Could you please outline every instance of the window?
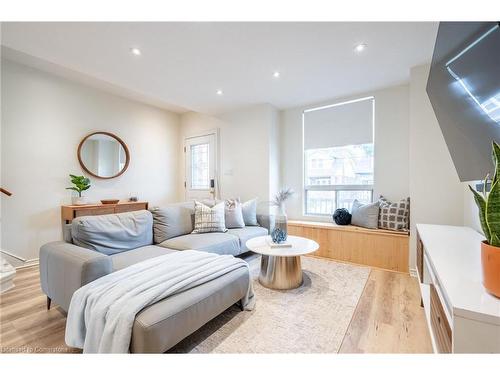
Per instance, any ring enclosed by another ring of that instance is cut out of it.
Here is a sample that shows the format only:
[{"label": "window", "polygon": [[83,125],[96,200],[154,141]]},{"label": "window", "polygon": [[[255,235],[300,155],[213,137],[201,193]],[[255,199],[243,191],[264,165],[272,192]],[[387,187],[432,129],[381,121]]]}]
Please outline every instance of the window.
[{"label": "window", "polygon": [[370,97],[358,100],[305,111],[303,119],[304,133],[304,213],[308,215],[330,215],[338,208],[346,208],[351,210],[353,201],[356,199],[362,203],[368,203],[372,201],[374,178],[374,148],[373,137],[374,99]]},{"label": "window", "polygon": [[190,146],[191,158],[191,189],[207,189],[210,187],[209,174],[209,144],[207,143],[205,144],[196,144]]}]

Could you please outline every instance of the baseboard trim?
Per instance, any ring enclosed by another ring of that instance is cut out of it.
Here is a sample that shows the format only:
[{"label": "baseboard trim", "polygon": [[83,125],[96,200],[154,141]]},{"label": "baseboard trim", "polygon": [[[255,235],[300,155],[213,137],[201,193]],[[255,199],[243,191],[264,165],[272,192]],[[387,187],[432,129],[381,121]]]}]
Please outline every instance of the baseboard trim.
[{"label": "baseboard trim", "polygon": [[37,258],[35,259],[30,259],[25,262],[25,264],[15,267],[16,271],[18,269],[21,269],[29,267],[38,266],[39,264],[39,259]]},{"label": "baseboard trim", "polygon": [[2,249],[0,249],[0,252],[14,258],[23,262],[27,262],[28,260],[24,258],[14,254]]},{"label": "baseboard trim", "polygon": [[411,274],[409,275],[415,278],[418,278],[418,274],[416,269],[412,268],[411,267],[409,273]]},{"label": "baseboard trim", "polygon": [[8,256],[18,260],[22,262],[23,264],[19,266],[16,266],[15,269],[19,269],[34,266],[39,264],[39,258],[27,259],[19,256],[5,250],[1,249],[0,248],[0,253],[2,253]]}]

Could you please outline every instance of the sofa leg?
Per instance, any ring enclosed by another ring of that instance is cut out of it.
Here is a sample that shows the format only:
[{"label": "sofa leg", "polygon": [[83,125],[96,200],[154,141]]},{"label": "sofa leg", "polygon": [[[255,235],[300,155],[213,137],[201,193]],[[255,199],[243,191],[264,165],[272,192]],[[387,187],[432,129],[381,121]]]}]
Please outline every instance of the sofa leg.
[{"label": "sofa leg", "polygon": [[50,310],[51,304],[51,298],[47,296],[47,310]]}]

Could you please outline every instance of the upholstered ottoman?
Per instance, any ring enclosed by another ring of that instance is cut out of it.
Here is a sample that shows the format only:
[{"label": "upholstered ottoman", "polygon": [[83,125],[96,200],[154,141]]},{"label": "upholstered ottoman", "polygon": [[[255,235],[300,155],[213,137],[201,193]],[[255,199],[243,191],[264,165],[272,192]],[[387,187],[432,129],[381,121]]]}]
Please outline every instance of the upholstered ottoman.
[{"label": "upholstered ottoman", "polygon": [[186,337],[194,332],[228,308],[242,299],[247,291],[250,278],[247,269],[240,268],[202,285],[172,296],[146,308],[137,315],[133,328],[130,349],[131,353],[163,353]]}]

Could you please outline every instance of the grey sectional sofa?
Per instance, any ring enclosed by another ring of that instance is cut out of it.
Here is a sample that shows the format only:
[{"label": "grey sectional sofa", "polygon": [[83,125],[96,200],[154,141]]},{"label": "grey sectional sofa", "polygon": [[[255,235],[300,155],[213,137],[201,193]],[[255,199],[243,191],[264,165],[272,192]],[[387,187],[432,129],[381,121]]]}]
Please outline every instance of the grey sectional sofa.
[{"label": "grey sectional sofa", "polygon": [[[258,226],[230,229],[224,233],[191,234],[194,218],[194,208],[191,201],[150,210],[99,216],[90,216],[77,218],[69,225],[65,227],[64,241],[53,242],[43,245],[40,250],[40,271],[41,287],[48,299],[48,308],[52,300],[67,312],[74,291],[88,283],[110,273],[147,259],[176,251],[191,249],[216,253],[238,255],[248,251],[244,244],[249,238],[267,234],[274,224],[272,215],[257,215]],[[245,296],[250,278],[247,272],[240,269],[228,273],[217,279],[192,289],[165,299],[144,309],[136,316],[130,348],[132,352],[164,352]]]}]

